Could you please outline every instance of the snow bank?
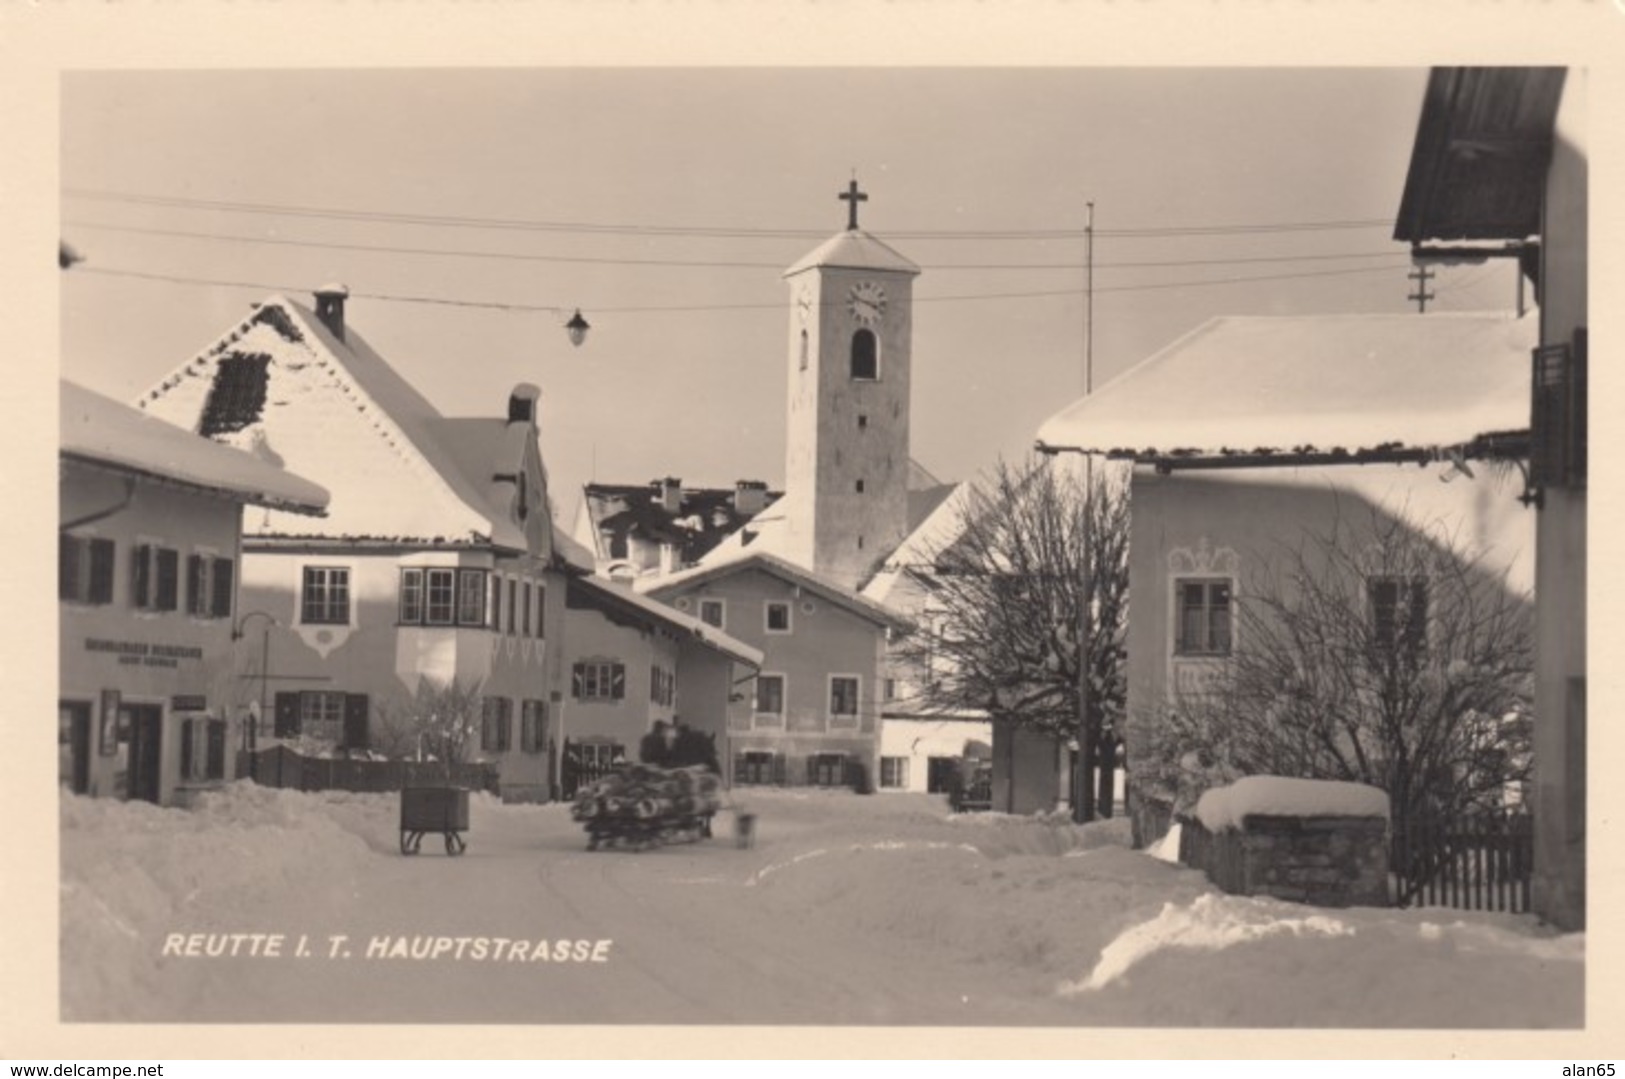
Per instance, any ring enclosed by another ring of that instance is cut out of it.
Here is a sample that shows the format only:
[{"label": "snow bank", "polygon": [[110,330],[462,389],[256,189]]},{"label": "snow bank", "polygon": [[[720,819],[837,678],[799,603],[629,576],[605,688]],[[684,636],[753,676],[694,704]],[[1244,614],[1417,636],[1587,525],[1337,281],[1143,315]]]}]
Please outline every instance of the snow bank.
[{"label": "snow bank", "polygon": [[1357,783],[1252,775],[1225,787],[1208,790],[1201,795],[1196,807],[1196,816],[1210,832],[1239,827],[1247,815],[1301,817],[1324,816],[1389,817],[1388,795],[1380,789]]}]

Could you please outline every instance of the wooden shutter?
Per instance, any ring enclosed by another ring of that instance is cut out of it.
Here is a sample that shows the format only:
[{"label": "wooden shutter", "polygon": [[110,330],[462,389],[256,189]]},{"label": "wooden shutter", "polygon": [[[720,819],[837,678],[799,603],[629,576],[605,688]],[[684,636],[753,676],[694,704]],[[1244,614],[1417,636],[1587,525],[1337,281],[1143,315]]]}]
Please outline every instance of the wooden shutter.
[{"label": "wooden shutter", "polygon": [[536,630],[535,634],[538,639],[545,639],[545,610],[546,588],[544,584],[538,583],[536,587]]},{"label": "wooden shutter", "polygon": [[231,618],[234,590],[234,562],[230,559],[214,559],[211,584],[212,592],[210,612],[216,618]]},{"label": "wooden shutter", "polygon": [[88,601],[92,603],[107,604],[112,603],[115,549],[114,540],[99,538],[90,540],[90,577],[88,595]]},{"label": "wooden shutter", "polygon": [[225,778],[225,766],[227,726],[225,720],[212,720],[207,722],[207,763],[206,778],[218,780]]},{"label": "wooden shutter", "polygon": [[503,584],[502,579],[493,573],[491,579],[492,583],[491,592],[490,627],[493,632],[501,633],[502,629],[502,612],[503,608],[502,599]]},{"label": "wooden shutter", "polygon": [[748,782],[748,767],[746,753],[740,752],[735,755],[733,763],[733,777],[735,785]]},{"label": "wooden shutter", "polygon": [[343,734],[343,747],[351,749],[365,749],[370,745],[369,728],[369,697],[364,694],[346,694],[344,705]]},{"label": "wooden shutter", "polygon": [[782,786],[786,784],[787,762],[783,753],[775,753],[773,759],[773,780],[774,784]]},{"label": "wooden shutter", "polygon": [[194,778],[195,757],[194,748],[194,720],[189,718],[182,721],[180,731],[180,776],[183,781]]},{"label": "wooden shutter", "polygon": [[281,738],[296,736],[300,730],[300,694],[296,692],[280,692],[275,695],[274,709],[275,711],[274,736]]},{"label": "wooden shutter", "polygon": [[618,663],[611,666],[611,698],[617,700],[625,699],[625,667]]},{"label": "wooden shutter", "polygon": [[178,550],[160,547],[157,551],[157,583],[155,605],[157,609],[164,611],[176,611],[179,606],[179,580],[180,568]]},{"label": "wooden shutter", "polygon": [[584,663],[575,663],[572,669],[572,695],[574,699],[581,700],[584,692]]},{"label": "wooden shutter", "polygon": [[65,533],[59,533],[59,600],[72,600],[80,598],[80,554],[84,541]]}]

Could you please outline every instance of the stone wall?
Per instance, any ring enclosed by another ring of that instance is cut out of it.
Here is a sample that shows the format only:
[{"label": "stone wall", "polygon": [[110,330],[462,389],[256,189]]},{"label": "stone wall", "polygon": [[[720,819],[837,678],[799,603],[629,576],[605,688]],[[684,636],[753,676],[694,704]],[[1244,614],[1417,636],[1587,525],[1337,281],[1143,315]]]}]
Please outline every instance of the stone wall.
[{"label": "stone wall", "polygon": [[1301,817],[1250,815],[1243,818],[1242,827],[1210,832],[1195,817],[1181,817],[1180,862],[1203,871],[1224,892],[1241,895],[1263,895],[1327,907],[1389,906],[1387,878],[1387,821],[1377,817],[1325,816]]}]

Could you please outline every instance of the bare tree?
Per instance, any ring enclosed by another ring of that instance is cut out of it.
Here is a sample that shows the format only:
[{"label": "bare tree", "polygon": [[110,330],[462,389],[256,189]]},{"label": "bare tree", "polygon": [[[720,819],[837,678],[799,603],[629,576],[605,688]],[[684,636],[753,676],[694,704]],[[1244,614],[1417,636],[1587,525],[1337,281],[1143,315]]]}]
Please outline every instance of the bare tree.
[{"label": "bare tree", "polygon": [[[948,713],[987,710],[995,722],[1044,731],[1086,746],[1088,733],[1080,726],[1080,666],[1088,670],[1089,719],[1100,761],[1115,761],[1126,693],[1123,644],[1128,595],[1127,554],[1128,532],[1127,500],[1124,486],[1072,463],[1039,458],[1020,470],[1002,461],[988,481],[971,488],[958,517],[956,533],[932,553],[931,566],[913,572],[929,599],[917,629],[897,647],[923,710]],[[1110,815],[1110,767],[1102,769],[1104,811]],[[1093,791],[1093,775],[1078,775],[1074,789]],[[1078,817],[1087,798],[1073,798]]]},{"label": "bare tree", "polygon": [[1528,779],[1532,762],[1533,618],[1530,597],[1509,588],[1505,572],[1486,567],[1481,554],[1461,551],[1449,534],[1374,511],[1369,529],[1354,529],[1338,519],[1325,533],[1308,533],[1241,588],[1233,599],[1235,645],[1225,676],[1202,692],[1171,701],[1152,738],[1151,758],[1136,769],[1178,807],[1205,789],[1251,773],[1355,781],[1387,790],[1394,819],[1498,806],[1507,787]]},{"label": "bare tree", "polygon": [[415,692],[379,706],[375,744],[390,756],[407,757],[439,761],[448,769],[467,760],[470,752],[478,743],[483,721],[482,683],[477,681],[466,684],[455,678],[443,683],[425,676],[420,678]]}]

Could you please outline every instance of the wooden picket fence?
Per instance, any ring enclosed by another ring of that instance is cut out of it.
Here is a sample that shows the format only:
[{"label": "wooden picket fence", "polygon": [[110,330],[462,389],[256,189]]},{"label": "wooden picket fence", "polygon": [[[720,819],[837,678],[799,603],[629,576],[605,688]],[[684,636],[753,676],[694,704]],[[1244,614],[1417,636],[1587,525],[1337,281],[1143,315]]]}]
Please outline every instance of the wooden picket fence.
[{"label": "wooden picket fence", "polygon": [[[237,775],[251,779],[258,785],[306,791],[342,790],[364,792],[390,792],[413,786],[445,785],[448,779],[447,769],[441,763],[353,758],[321,758],[304,756],[285,746],[272,746],[253,753],[239,751]],[[498,772],[494,765],[482,763],[461,763],[450,766],[450,785],[494,792],[498,790]]]},{"label": "wooden picket fence", "polygon": [[1439,906],[1460,909],[1517,912],[1530,911],[1533,862],[1533,820],[1526,811],[1478,814],[1449,820],[1420,817],[1393,822],[1389,862],[1398,906]]}]

